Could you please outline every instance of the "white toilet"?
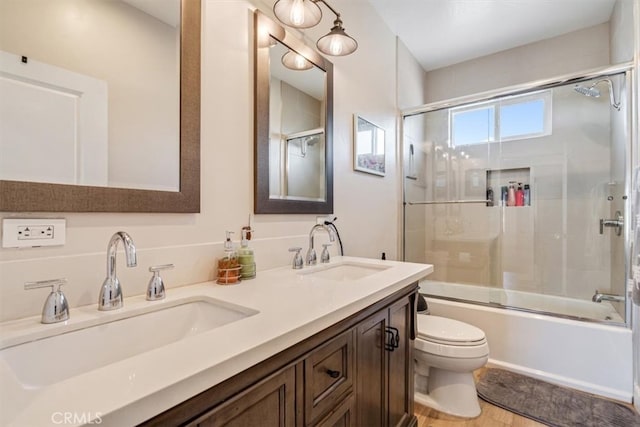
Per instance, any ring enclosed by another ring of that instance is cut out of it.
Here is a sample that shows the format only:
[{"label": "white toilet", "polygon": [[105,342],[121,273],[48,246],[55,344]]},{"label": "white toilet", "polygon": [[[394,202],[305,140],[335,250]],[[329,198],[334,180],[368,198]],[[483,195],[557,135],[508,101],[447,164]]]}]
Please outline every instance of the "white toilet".
[{"label": "white toilet", "polygon": [[418,314],[418,333],[414,343],[415,373],[415,402],[442,412],[461,417],[470,418],[476,417],[481,413],[472,372],[485,365],[488,359],[489,349],[484,332],[477,327],[452,319],[429,315]]}]

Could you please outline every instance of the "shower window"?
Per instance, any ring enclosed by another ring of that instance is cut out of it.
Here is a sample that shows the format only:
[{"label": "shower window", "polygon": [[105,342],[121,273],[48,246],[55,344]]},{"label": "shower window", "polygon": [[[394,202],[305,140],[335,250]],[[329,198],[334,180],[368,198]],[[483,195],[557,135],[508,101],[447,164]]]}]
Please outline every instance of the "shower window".
[{"label": "shower window", "polygon": [[453,147],[458,146],[484,144],[488,142],[495,142],[496,119],[495,106],[478,106],[478,104],[457,109],[450,110],[450,122],[451,142]]},{"label": "shower window", "polygon": [[495,101],[479,103],[451,109],[449,113],[451,147],[461,146],[484,144],[491,142],[519,140],[544,136],[551,134],[552,100],[552,93],[550,89],[529,94],[512,96]]}]

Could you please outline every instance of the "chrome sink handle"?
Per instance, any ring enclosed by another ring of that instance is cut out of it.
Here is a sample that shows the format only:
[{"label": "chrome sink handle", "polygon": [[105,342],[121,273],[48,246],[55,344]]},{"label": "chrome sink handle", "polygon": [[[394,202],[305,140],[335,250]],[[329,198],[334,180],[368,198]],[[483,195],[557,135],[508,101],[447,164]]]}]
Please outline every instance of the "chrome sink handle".
[{"label": "chrome sink handle", "polygon": [[328,248],[333,244],[329,243],[327,243],[322,245],[323,246],[323,250],[321,254],[321,263],[329,263],[330,261],[330,254]]},{"label": "chrome sink handle", "polygon": [[293,248],[289,248],[289,252],[295,252],[295,254],[292,263],[292,268],[295,269],[302,269],[304,265],[304,261],[300,253],[302,249],[301,247],[291,247]]},{"label": "chrome sink handle", "polygon": [[149,282],[147,290],[147,294],[146,299],[149,301],[161,300],[165,298],[165,289],[162,277],[160,275],[160,271],[174,268],[174,264],[166,264],[164,265],[153,266],[149,267],[149,271],[153,273],[153,275]]},{"label": "chrome sink handle", "polygon": [[67,282],[66,278],[59,278],[61,279],[56,279],[32,282],[26,282],[24,285],[24,290],[29,290],[47,287],[51,287],[51,292],[48,296],[43,307],[41,321],[44,324],[50,324],[65,321],[69,319],[69,309],[67,300],[64,294],[60,289],[61,286],[66,284]]}]

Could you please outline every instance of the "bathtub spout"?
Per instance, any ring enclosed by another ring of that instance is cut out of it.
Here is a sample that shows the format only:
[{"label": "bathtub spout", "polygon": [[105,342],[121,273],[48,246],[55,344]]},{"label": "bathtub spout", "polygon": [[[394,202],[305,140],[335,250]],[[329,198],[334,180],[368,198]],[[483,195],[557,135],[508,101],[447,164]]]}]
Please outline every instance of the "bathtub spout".
[{"label": "bathtub spout", "polygon": [[611,301],[624,302],[625,300],[624,296],[610,294],[600,293],[597,289],[592,297],[592,301],[596,303],[600,303],[603,301]]}]

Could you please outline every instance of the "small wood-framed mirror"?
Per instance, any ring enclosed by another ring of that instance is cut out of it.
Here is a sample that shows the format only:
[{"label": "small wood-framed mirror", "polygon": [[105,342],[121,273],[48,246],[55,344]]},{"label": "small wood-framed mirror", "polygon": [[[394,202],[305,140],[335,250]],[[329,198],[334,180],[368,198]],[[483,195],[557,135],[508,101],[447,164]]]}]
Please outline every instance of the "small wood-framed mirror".
[{"label": "small wood-framed mirror", "polygon": [[[254,212],[258,214],[316,214],[331,213],[333,209],[332,115],[333,107],[333,85],[332,64],[268,17],[258,11],[255,14],[255,81]],[[293,62],[287,62],[293,56]]]}]

